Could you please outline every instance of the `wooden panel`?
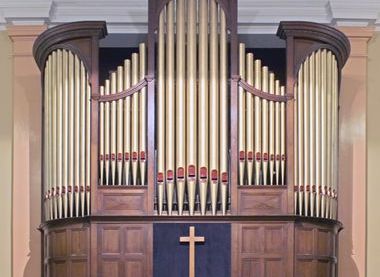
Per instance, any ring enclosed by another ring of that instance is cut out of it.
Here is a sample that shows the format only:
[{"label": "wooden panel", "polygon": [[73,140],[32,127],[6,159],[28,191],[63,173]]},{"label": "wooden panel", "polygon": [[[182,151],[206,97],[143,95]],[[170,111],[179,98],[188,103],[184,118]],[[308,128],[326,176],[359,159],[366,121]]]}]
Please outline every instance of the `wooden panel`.
[{"label": "wooden panel", "polygon": [[123,190],[117,189],[103,188],[98,191],[98,205],[99,209],[98,214],[107,215],[142,215],[146,214],[147,196],[147,189],[133,189]]},{"label": "wooden panel", "polygon": [[285,266],[282,259],[267,259],[265,262],[265,277],[281,277],[285,276],[286,270],[285,271]]},{"label": "wooden panel", "polygon": [[141,261],[128,261],[126,262],[125,263],[125,276],[127,277],[146,276],[146,274],[144,274],[144,263]]},{"label": "wooden panel", "polygon": [[45,276],[50,276],[54,277],[59,276],[70,277],[68,276],[85,277],[89,276],[89,243],[90,239],[89,234],[89,228],[82,225],[84,224],[77,224],[75,225],[68,225],[65,227],[53,228],[45,233],[45,247],[48,251],[44,253],[45,272]]},{"label": "wooden panel", "polygon": [[245,226],[247,227],[242,227],[241,234],[241,253],[261,253],[263,250],[263,246],[262,241],[258,239],[253,239],[256,238],[261,238],[262,236],[261,231],[263,230],[258,226]]},{"label": "wooden panel", "polygon": [[97,248],[97,271],[98,276],[132,276],[137,277],[150,276],[148,272],[151,272],[152,238],[151,236],[152,228],[152,224],[118,224],[97,224],[96,241],[98,246],[102,246]]},{"label": "wooden panel", "polygon": [[87,238],[88,234],[88,230],[83,228],[79,228],[77,229],[72,229],[71,232],[71,255],[81,256],[83,255],[87,255],[88,251],[88,242]]},{"label": "wooden panel", "polygon": [[52,263],[52,276],[57,277],[67,277],[67,265],[66,261],[57,261]]},{"label": "wooden panel", "polygon": [[125,253],[128,254],[144,254],[144,247],[146,243],[145,238],[146,233],[142,232],[141,227],[126,227],[124,233],[125,237],[124,241],[125,245],[124,244]]},{"label": "wooden panel", "polygon": [[289,232],[291,232],[291,224],[287,223],[279,223],[257,222],[256,223],[236,224],[233,228],[233,243],[237,243],[238,245],[234,247],[234,251],[232,255],[233,265],[237,270],[234,275],[244,277],[249,276],[262,277],[271,276],[276,277],[287,276],[288,269],[292,264],[292,258],[288,256],[289,250]]},{"label": "wooden panel", "polygon": [[297,237],[296,244],[296,250],[297,254],[308,255],[312,255],[313,253],[313,244],[314,236],[313,229],[311,228],[297,228],[296,231],[296,239]]},{"label": "wooden panel", "polygon": [[242,273],[238,276],[251,277],[256,277],[262,276],[262,269],[261,263],[259,259],[243,259],[241,263],[241,269],[240,273]]},{"label": "wooden panel", "polygon": [[[296,265],[296,276],[303,276],[314,277],[316,272],[315,273],[314,265],[313,261],[308,260],[304,260],[302,261],[298,261]],[[323,277],[327,277],[329,275],[327,275]]]},{"label": "wooden panel", "polygon": [[286,202],[287,193],[286,189],[278,187],[274,188],[267,188],[239,187],[238,194],[238,200],[239,214],[244,215],[276,215],[285,214],[287,209],[287,200]]},{"label": "wooden panel", "polygon": [[88,267],[87,260],[75,260],[77,261],[72,261],[71,266],[71,272],[69,276],[81,277],[85,277],[88,276]]},{"label": "wooden panel", "polygon": [[101,270],[100,269],[101,276],[107,277],[108,276],[113,276],[118,277],[116,276],[121,276],[120,262],[117,260],[104,260],[100,262]]},{"label": "wooden panel", "polygon": [[64,229],[62,230],[60,230],[53,232],[53,236],[51,241],[52,245],[52,257],[55,258],[62,257],[66,257],[67,255],[67,237],[66,230]]},{"label": "wooden panel", "polygon": [[296,224],[295,239],[295,246],[296,244],[295,252],[296,258],[295,263],[297,276],[307,276],[330,277],[335,276],[335,265],[337,258],[335,255],[336,241],[335,236],[336,236],[334,226],[310,224],[306,223]]},{"label": "wooden panel", "polygon": [[116,226],[117,227],[105,227],[105,228],[101,230],[101,244],[98,244],[100,247],[102,255],[121,254],[120,239],[120,228]]},{"label": "wooden panel", "polygon": [[332,245],[333,235],[327,230],[318,230],[318,236],[317,240],[318,244],[317,254],[320,256],[332,256],[333,254],[333,243]]}]

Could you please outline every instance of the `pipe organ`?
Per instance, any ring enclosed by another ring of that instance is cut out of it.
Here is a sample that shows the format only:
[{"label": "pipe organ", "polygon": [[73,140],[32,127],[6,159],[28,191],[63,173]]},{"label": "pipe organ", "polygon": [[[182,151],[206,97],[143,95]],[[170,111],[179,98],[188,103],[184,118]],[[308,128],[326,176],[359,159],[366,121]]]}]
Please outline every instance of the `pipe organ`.
[{"label": "pipe organ", "polygon": [[342,227],[338,214],[339,100],[342,69],[349,55],[350,45],[345,35],[333,28],[322,24],[292,21],[280,23],[277,36],[285,41],[286,74],[285,79],[250,47],[237,38],[237,0],[149,0],[149,16],[147,42],[141,41],[136,50],[113,67],[104,81],[99,78],[99,41],[107,35],[106,22],[90,21],[63,24],[45,31],[34,44],[34,56],[42,74],[43,134],[42,193],[43,221],[40,227],[44,238],[44,276],[154,276],[156,255],[155,228],[161,224],[192,224],[224,223],[231,229],[231,276],[307,276],[314,273],[320,276],[337,276],[337,234]]}]

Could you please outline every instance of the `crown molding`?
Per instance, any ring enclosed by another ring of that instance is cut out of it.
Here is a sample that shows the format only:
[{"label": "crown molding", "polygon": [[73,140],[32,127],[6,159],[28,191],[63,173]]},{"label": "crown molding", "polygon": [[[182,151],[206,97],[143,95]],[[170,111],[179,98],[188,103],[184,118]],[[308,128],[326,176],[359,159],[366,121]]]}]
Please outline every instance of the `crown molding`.
[{"label": "crown molding", "polygon": [[[8,25],[40,25],[45,24],[50,27],[62,23],[86,20],[103,20],[107,21],[109,33],[143,33],[147,32],[148,11],[147,6],[147,0],[33,0],[0,0],[0,29],[4,29]],[[261,34],[275,34],[279,21],[305,20],[339,26],[352,26],[363,27],[372,26],[380,31],[380,1],[376,0],[315,0],[311,1],[305,0],[240,0],[238,9],[239,33],[246,34],[252,33]]]}]

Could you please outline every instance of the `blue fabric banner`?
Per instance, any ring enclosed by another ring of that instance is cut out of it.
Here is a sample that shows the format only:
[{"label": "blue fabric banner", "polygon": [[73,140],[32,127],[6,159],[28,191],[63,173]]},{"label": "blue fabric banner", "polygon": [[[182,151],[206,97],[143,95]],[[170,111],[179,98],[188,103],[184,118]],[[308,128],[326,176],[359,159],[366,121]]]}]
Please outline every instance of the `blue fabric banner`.
[{"label": "blue fabric banner", "polygon": [[205,237],[205,242],[201,243],[196,243],[195,250],[195,277],[231,277],[231,228],[230,224],[209,223],[205,224],[191,224],[157,223],[153,225],[154,231],[153,241],[154,261],[153,265],[154,277],[185,277],[189,276],[189,243],[180,243],[180,236],[189,236],[189,226],[195,226],[195,235]]}]

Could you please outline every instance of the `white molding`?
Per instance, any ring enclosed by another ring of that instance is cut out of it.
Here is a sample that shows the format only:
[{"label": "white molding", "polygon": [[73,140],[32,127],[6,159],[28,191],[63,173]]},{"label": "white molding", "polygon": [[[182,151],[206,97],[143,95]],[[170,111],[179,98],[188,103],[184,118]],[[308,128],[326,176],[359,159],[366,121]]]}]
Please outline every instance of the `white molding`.
[{"label": "white molding", "polygon": [[[46,24],[51,27],[61,23],[84,20],[106,20],[110,33],[145,33],[147,29],[148,13],[147,4],[148,0],[0,0],[0,29],[4,29],[7,24]],[[280,20],[304,20],[341,26],[372,26],[380,28],[380,0],[262,0],[239,0],[238,13],[239,33],[275,33]]]}]

